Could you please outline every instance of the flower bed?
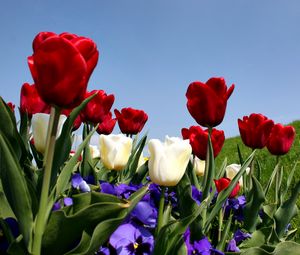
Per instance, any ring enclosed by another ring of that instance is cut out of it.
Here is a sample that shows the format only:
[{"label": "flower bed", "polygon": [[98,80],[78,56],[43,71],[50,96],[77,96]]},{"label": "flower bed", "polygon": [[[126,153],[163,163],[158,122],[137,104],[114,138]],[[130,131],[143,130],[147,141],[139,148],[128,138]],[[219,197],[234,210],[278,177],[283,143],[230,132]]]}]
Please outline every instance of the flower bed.
[{"label": "flower bed", "polygon": [[[115,98],[102,90],[86,91],[89,78],[97,64],[99,54],[96,45],[91,39],[68,33],[57,34],[50,32],[40,32],[33,41],[33,54],[27,60],[35,84],[24,83],[21,89],[20,121],[16,121],[14,104],[0,100],[0,162],[1,195],[0,222],[0,252],[4,254],[208,254],[300,254],[300,245],[292,241],[297,229],[291,229],[290,222],[297,213],[296,201],[300,192],[300,181],[292,187],[295,168],[284,183],[280,157],[289,151],[295,137],[295,128],[278,124],[263,115],[254,113],[237,121],[243,143],[254,151],[245,159],[239,152],[239,163],[228,165],[226,159],[218,169],[214,161],[222,149],[225,139],[224,132],[216,128],[224,118],[227,102],[234,90],[234,84],[228,88],[223,78],[213,77],[205,83],[197,81],[190,84],[186,91],[187,109],[198,125],[182,129],[182,138],[166,136],[165,141],[139,136],[149,116],[142,110],[130,108],[114,109],[115,119],[111,110]],[[277,158],[277,163],[266,185],[262,185],[259,180],[260,165],[256,162],[256,151],[265,147]],[[73,134],[82,125],[83,142],[72,152]],[[90,139],[97,131],[99,138],[99,149],[89,144]],[[122,134],[111,134],[117,122]],[[265,199],[272,188],[276,191],[271,199]],[[148,149],[149,157],[145,158],[143,154]]]}]

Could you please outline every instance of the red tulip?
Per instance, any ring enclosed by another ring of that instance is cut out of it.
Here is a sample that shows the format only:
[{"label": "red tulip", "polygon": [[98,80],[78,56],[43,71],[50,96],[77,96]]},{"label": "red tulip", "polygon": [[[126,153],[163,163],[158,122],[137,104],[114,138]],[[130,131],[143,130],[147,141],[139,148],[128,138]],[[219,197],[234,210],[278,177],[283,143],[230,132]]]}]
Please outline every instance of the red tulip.
[{"label": "red tulip", "polygon": [[274,155],[283,155],[287,153],[290,149],[294,141],[296,132],[295,131],[294,127],[290,126],[285,126],[285,127],[281,124],[275,124],[272,129],[271,132],[269,139],[267,143],[267,147],[270,153]]},{"label": "red tulip", "polygon": [[140,132],[143,128],[145,124],[148,119],[148,115],[142,110],[135,109],[128,107],[130,108],[125,108],[121,109],[121,112],[116,109],[114,110],[118,123],[120,129],[123,134],[136,134]]},{"label": "red tulip", "polygon": [[274,122],[263,115],[261,114],[256,114],[254,113],[249,116],[244,116],[243,119],[244,120],[238,119],[238,124],[241,137],[241,138],[245,145],[253,149],[260,149],[264,147],[267,143],[270,133],[274,124]]},{"label": "red tulip", "polygon": [[116,118],[112,118],[112,114],[110,111],[109,114],[105,116],[103,120],[99,125],[97,129],[97,133],[100,134],[108,135],[111,134],[115,126],[117,120]]},{"label": "red tulip", "polygon": [[96,93],[98,94],[86,105],[82,112],[82,117],[84,122],[90,122],[95,124],[103,122],[104,118],[108,115],[112,106],[114,102],[114,95],[108,95],[102,90],[94,90],[90,92],[86,92],[85,97],[86,98],[87,98]]},{"label": "red tulip", "polygon": [[97,63],[99,53],[98,52],[95,43],[90,39],[73,35],[72,38],[64,33],[60,35],[50,32],[40,32],[33,41],[33,55],[27,58],[30,70],[36,85],[37,90],[43,100],[49,104],[53,104],[63,108],[72,108],[77,105],[83,100],[89,78],[93,70]]},{"label": "red tulip", "polygon": [[7,105],[11,110],[14,114],[14,112],[15,106],[16,105],[11,102],[8,102]]},{"label": "red tulip", "polygon": [[[221,178],[217,180],[214,180],[218,193],[220,193],[220,192],[228,187],[231,181],[229,178]],[[229,198],[232,198],[238,195],[240,188],[240,186],[238,182],[236,185],[229,196]]]},{"label": "red tulip", "polygon": [[227,104],[227,101],[231,95],[234,89],[234,85],[232,85],[227,91],[227,87],[224,78],[216,78],[214,77],[209,79],[206,83],[196,81],[190,84],[188,88],[186,94],[187,100],[187,107],[190,113],[199,125],[207,127],[214,127],[220,124],[224,117]]},{"label": "red tulip", "polygon": [[50,113],[50,106],[43,101],[39,95],[34,84],[31,85],[25,82],[22,86],[21,90],[20,99],[20,110],[22,114],[23,114],[27,113],[29,118],[31,118],[33,114],[40,113]]},{"label": "red tulip", "polygon": [[[72,131],[76,131],[81,126],[82,122],[81,115],[79,114],[76,118],[73,124],[73,126]],[[74,109],[63,109],[61,113],[62,114],[68,117],[72,111]]]},{"label": "red tulip", "polygon": [[[195,155],[202,160],[206,159],[207,150],[208,136],[208,129],[204,130],[199,126],[192,126],[188,129],[184,128],[181,130],[183,138],[184,139],[189,139],[192,147],[193,153]],[[212,129],[211,138],[214,154],[214,158],[218,155],[221,150],[225,140],[224,132],[222,130],[218,130],[214,128]]]}]

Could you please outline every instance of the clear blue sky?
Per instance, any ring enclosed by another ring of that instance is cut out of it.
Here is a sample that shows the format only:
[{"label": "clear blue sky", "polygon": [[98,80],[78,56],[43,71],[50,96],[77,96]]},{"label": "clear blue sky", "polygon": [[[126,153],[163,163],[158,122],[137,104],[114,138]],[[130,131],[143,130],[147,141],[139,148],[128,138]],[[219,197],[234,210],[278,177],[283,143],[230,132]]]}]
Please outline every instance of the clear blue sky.
[{"label": "clear blue sky", "polygon": [[149,120],[145,127],[151,137],[162,138],[166,135],[179,136],[181,128],[197,124],[187,112],[185,93],[189,83],[196,80],[205,81],[213,76],[223,76],[230,86],[233,82],[237,87],[229,100],[224,122],[217,128],[224,129],[226,137],[238,135],[237,119],[254,112],[264,114],[276,122],[287,123],[300,118],[299,96],[300,92],[300,0],[254,0],[250,1],[232,0],[221,1],[181,0],[127,0],[111,1],[53,0],[49,1],[35,0],[1,0],[0,7],[1,45],[0,50],[0,95],[6,100],[19,105],[19,89],[24,82],[33,82],[27,65],[27,56],[32,54],[31,44],[34,37],[39,31],[52,31],[58,33],[66,31],[92,38],[97,43],[101,56],[89,84],[88,89],[103,89],[108,93],[114,93],[116,100],[113,108],[132,107],[145,110],[149,116]]}]

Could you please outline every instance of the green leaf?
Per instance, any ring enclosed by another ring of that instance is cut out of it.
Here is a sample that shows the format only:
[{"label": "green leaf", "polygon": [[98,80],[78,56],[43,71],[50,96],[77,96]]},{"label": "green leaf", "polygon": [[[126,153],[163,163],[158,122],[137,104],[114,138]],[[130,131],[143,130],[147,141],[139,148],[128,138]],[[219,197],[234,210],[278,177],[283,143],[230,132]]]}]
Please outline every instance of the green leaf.
[{"label": "green leaf", "polygon": [[205,222],[204,233],[207,233],[210,223],[212,222],[219,212],[223,205],[223,204],[230,194],[238,182],[240,178],[245,172],[247,168],[252,161],[255,154],[255,151],[253,151],[249,157],[247,159],[242,166],[240,170],[231,181],[229,186],[225,189],[221,191],[218,195],[216,203],[211,211],[208,216]]},{"label": "green leaf", "polygon": [[291,173],[290,172],[288,177],[285,191],[284,191],[281,196],[281,200],[282,202],[285,198],[287,194],[293,179],[295,171],[297,167],[299,162],[296,162],[293,167]]},{"label": "green leaf", "polygon": [[195,212],[188,216],[182,219],[170,222],[169,224],[164,226],[159,232],[159,234],[156,240],[153,255],[162,255],[160,254],[168,255],[172,255],[177,253],[178,249],[179,248],[182,241],[183,235],[188,227],[200,214],[203,209],[206,205],[206,201],[204,200],[200,205]]},{"label": "green leaf", "polygon": [[256,229],[256,223],[257,225],[259,211],[261,207],[263,202],[265,201],[265,197],[263,189],[261,185],[255,177],[253,174],[252,179],[252,187],[248,194],[247,199],[246,197],[247,202],[245,206],[244,213],[245,220],[244,221],[244,227],[247,231],[252,232]]},{"label": "green leaf", "polygon": [[289,199],[288,199],[279,207],[274,216],[274,217],[276,224],[276,232],[279,238],[281,238],[284,234],[286,228],[288,224],[294,216],[298,214],[298,209],[296,205],[297,199],[299,195],[300,191],[300,181],[299,181],[293,190]]},{"label": "green leaf", "polygon": [[239,159],[240,164],[243,165],[244,163],[244,162],[240,148],[238,144],[237,143],[237,148]]},{"label": "green leaf", "polygon": [[148,160],[146,163],[139,167],[139,168],[133,176],[131,182],[133,184],[138,184],[136,185],[143,183],[143,181],[147,175],[149,170],[148,167]]},{"label": "green leaf", "polygon": [[[148,190],[148,186],[145,186],[131,195],[129,200],[125,200],[119,199],[110,195],[93,192],[87,195],[83,194],[78,195],[80,199],[74,195],[74,205],[77,209],[67,215],[66,211],[67,207],[62,210],[52,212],[43,239],[43,254],[63,254],[73,249],[78,250],[92,249],[100,246],[102,241],[107,239],[113,231],[117,228],[118,224],[105,225],[103,222],[116,222],[114,219],[124,220],[125,218],[145,194]],[[100,234],[99,224],[102,223],[108,228],[101,238],[103,239],[97,239]],[[94,254],[86,251],[81,254]],[[86,236],[87,234],[91,236],[91,240]],[[93,237],[94,234],[97,237]]]},{"label": "green leaf", "polygon": [[77,107],[73,109],[73,110],[65,122],[63,126],[61,134],[57,140],[56,141],[53,163],[51,179],[51,186],[53,186],[54,185],[60,168],[69,157],[70,151],[71,151],[72,141],[71,134],[73,126],[73,124],[76,118],[80,113],[81,111],[87,104],[96,94],[95,92],[95,94],[86,99]]},{"label": "green leaf", "polygon": [[282,242],[275,247],[275,249],[271,246],[256,247],[247,249],[242,251],[241,255],[300,255],[300,244],[294,242],[286,241],[287,242]]},{"label": "green leaf", "polygon": [[55,193],[56,194],[54,200],[56,200],[60,194],[62,194],[66,189],[69,183],[72,172],[78,163],[78,159],[82,151],[89,142],[91,137],[95,132],[97,128],[94,128],[84,140],[80,145],[77,150],[73,156],[66,164],[62,170],[57,180],[56,187],[52,190],[56,190]]},{"label": "green leaf", "polygon": [[15,117],[11,110],[0,96],[0,122],[2,123],[0,126],[0,131],[6,138],[8,140],[12,147],[14,152],[19,160],[20,160],[23,154],[23,153],[27,154],[25,147],[19,134],[17,130]]},{"label": "green leaf", "polygon": [[219,172],[217,176],[217,179],[219,179],[223,177],[224,177],[225,172],[226,170],[227,162],[227,158],[225,158],[220,168]]},{"label": "green leaf", "polygon": [[[89,146],[89,144],[86,144],[83,151],[83,154],[81,166],[81,175],[82,177],[86,177],[92,174],[93,174],[93,169],[92,164],[93,166],[91,154]],[[83,139],[85,139],[90,132],[89,131],[89,125],[85,123],[84,125],[83,132]]]},{"label": "green leaf", "polygon": [[265,227],[267,228],[262,228],[253,232],[250,238],[244,241],[243,241],[241,245],[238,246],[242,249],[244,249],[254,247],[259,247],[265,244],[267,244],[268,239],[271,234],[272,230],[272,227]]},{"label": "green leaf", "polygon": [[268,193],[268,192],[273,182],[277,172],[279,168],[279,164],[277,164],[274,169],[270,177],[266,187],[264,191],[265,195],[266,198]]},{"label": "green leaf", "polygon": [[2,184],[3,190],[11,208],[17,218],[19,224],[20,230],[23,236],[26,245],[28,245],[31,237],[32,228],[33,222],[33,218],[31,204],[31,198],[26,182],[24,175],[15,154],[8,141],[4,138],[2,133],[0,133],[0,177]]},{"label": "green leaf", "polygon": [[122,177],[123,183],[129,183],[131,180],[134,174],[136,173],[139,160],[145,145],[147,140],[147,135],[145,134],[134,148],[132,151],[127,164],[125,168],[122,172]]}]

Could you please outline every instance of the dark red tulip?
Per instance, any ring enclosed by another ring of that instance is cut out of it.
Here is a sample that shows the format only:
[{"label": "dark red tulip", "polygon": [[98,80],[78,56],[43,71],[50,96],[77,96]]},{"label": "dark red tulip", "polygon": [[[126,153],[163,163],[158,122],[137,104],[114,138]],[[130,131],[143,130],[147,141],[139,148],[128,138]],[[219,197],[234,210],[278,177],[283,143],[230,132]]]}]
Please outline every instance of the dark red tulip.
[{"label": "dark red tulip", "polygon": [[295,131],[294,127],[290,126],[284,126],[281,124],[275,124],[272,129],[270,135],[269,139],[267,143],[267,147],[270,153],[274,155],[283,155],[287,153],[290,149],[294,141],[296,132]]},{"label": "dark red tulip", "polygon": [[59,35],[51,32],[40,32],[33,41],[33,55],[27,58],[30,70],[36,85],[37,90],[43,100],[49,104],[56,105],[63,108],[72,108],[78,105],[83,100],[89,78],[93,70],[97,63],[99,53],[98,52],[95,43],[90,39],[73,35],[73,40],[63,34]]},{"label": "dark red tulip", "polygon": [[241,137],[242,140],[245,145],[253,149],[260,149],[264,147],[267,143],[271,131],[274,124],[272,120],[261,114],[257,114],[253,113],[248,117],[249,116],[244,116],[243,119],[244,120],[238,119],[238,124]]},{"label": "dark red tulip", "polygon": [[90,92],[86,92],[85,97],[86,98],[87,98],[96,93],[98,93],[97,94],[86,106],[83,110],[81,115],[83,119],[84,122],[89,122],[95,124],[97,124],[103,122],[104,118],[108,115],[114,102],[114,94],[108,95],[104,92],[106,91],[100,90],[94,90]]},{"label": "dark red tulip", "polygon": [[[207,150],[208,136],[208,129],[204,130],[199,126],[191,126],[189,129],[185,128],[181,130],[183,138],[184,139],[189,139],[190,143],[192,147],[193,153],[195,155],[202,160],[206,159]],[[212,144],[215,158],[218,155],[221,150],[225,140],[224,131],[213,128],[212,130],[211,137]]]},{"label": "dark red tulip", "polygon": [[142,110],[135,109],[128,107],[130,108],[125,108],[121,109],[121,112],[116,109],[114,110],[118,123],[120,129],[123,134],[136,134],[140,132],[143,128],[145,124],[148,119],[148,115]]},{"label": "dark red tulip", "polygon": [[11,102],[8,102],[7,105],[11,110],[14,114],[14,112],[15,106],[16,105]]},{"label": "dark red tulip", "polygon": [[29,118],[31,118],[33,114],[40,113],[50,113],[50,105],[46,104],[41,98],[38,93],[34,84],[30,85],[29,83],[24,83],[22,86],[20,96],[20,110],[22,114],[28,113],[27,114]]},{"label": "dark red tulip", "polygon": [[227,105],[227,101],[231,95],[234,89],[234,83],[227,91],[227,87],[224,78],[220,78],[212,77],[205,83],[198,81],[191,83],[188,88],[186,94],[187,100],[187,107],[191,115],[196,121],[200,125],[206,127],[215,127],[221,123],[224,117]]},{"label": "dark red tulip", "polygon": [[[228,187],[231,181],[229,178],[221,178],[217,180],[214,180],[218,193],[220,193],[220,192]],[[240,186],[238,182],[236,185],[229,196],[231,198],[232,198],[238,195],[240,188]]]},{"label": "dark red tulip", "polygon": [[112,114],[110,111],[109,114],[105,116],[103,120],[99,125],[97,129],[97,133],[100,134],[108,135],[111,134],[115,126],[117,120],[116,118],[112,118]]}]

